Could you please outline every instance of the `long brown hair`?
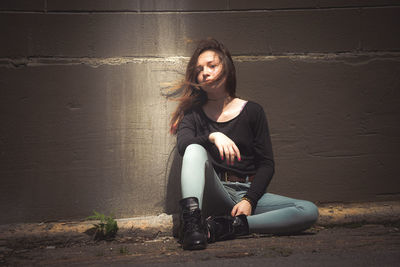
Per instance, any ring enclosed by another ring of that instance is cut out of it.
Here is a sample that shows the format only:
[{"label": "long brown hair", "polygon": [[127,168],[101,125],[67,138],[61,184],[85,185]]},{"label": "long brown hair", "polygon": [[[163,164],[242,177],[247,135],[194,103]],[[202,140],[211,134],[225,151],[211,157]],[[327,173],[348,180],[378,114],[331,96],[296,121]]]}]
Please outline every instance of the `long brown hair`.
[{"label": "long brown hair", "polygon": [[179,124],[183,118],[185,113],[191,109],[200,107],[207,102],[207,93],[201,89],[201,83],[198,83],[197,78],[198,72],[197,63],[199,55],[207,50],[211,50],[217,53],[222,64],[222,71],[218,78],[212,83],[216,83],[224,79],[227,92],[232,97],[236,97],[236,72],[231,55],[227,48],[221,43],[215,39],[209,38],[199,42],[198,45],[188,63],[184,80],[181,84],[174,88],[172,90],[167,96],[169,98],[175,98],[179,103],[176,109],[172,114],[172,117],[170,123],[170,130],[171,134],[176,134]]}]

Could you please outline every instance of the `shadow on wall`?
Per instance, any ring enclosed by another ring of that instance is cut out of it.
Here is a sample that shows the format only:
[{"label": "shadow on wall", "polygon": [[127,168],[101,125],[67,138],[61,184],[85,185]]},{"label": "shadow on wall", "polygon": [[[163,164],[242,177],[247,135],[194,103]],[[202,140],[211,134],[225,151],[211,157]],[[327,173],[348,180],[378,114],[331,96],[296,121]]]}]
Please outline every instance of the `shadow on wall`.
[{"label": "shadow on wall", "polygon": [[175,145],[169,155],[168,161],[166,167],[167,168],[166,173],[167,184],[166,188],[166,192],[165,205],[164,209],[167,214],[173,214],[173,236],[178,237],[179,220],[179,213],[180,209],[179,206],[179,202],[182,198],[181,188],[180,183],[181,185],[181,174],[182,158],[179,154]]},{"label": "shadow on wall", "polygon": [[168,214],[175,214],[179,213],[179,200],[182,198],[180,182],[181,176],[182,157],[179,154],[175,145],[170,153],[167,164],[166,176],[167,184],[166,188],[165,211]]}]

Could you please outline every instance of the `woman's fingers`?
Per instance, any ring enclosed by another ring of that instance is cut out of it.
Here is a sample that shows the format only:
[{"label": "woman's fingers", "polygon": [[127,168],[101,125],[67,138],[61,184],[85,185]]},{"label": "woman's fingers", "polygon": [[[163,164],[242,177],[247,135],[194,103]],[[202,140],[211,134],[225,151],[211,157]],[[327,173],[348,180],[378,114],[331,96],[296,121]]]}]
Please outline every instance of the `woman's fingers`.
[{"label": "woman's fingers", "polygon": [[218,149],[220,154],[221,160],[224,160],[224,150],[222,146],[217,146]]},{"label": "woman's fingers", "polygon": [[230,147],[228,148],[229,154],[229,164],[233,165],[234,164],[235,154],[235,153],[232,147]]},{"label": "woman's fingers", "polygon": [[233,148],[235,152],[236,156],[239,162],[240,160],[241,162],[241,157],[240,152],[236,145],[234,145]]},{"label": "woman's fingers", "polygon": [[[228,164],[230,163],[232,165],[234,164],[235,158],[235,157],[239,160],[237,161],[241,161],[240,154],[240,152],[236,145],[233,142],[229,148],[229,160]],[[228,156],[227,159],[228,161]]]},{"label": "woman's fingers", "polygon": [[229,150],[225,145],[223,148],[224,157],[227,162],[229,159]]},{"label": "woman's fingers", "polygon": [[238,149],[234,143],[232,144],[230,144],[223,146],[223,152],[228,165],[233,165],[235,160],[235,156],[239,161],[240,153]]},{"label": "woman's fingers", "polygon": [[231,163],[231,155],[232,157],[229,146],[228,145],[224,145],[226,146],[223,146],[224,156],[225,154],[225,159],[228,165],[232,164]]},{"label": "woman's fingers", "polygon": [[236,204],[233,208],[231,212],[231,216],[233,217],[236,216],[238,207],[238,204]]},{"label": "woman's fingers", "polygon": [[210,134],[209,138],[211,142],[212,142],[216,145],[218,149],[220,154],[221,160],[225,159],[228,165],[232,165],[234,164],[235,156],[239,161],[241,160],[240,156],[240,152],[235,143],[228,137],[222,133],[218,132],[213,132],[215,133]]},{"label": "woman's fingers", "polygon": [[231,212],[232,217],[233,216],[237,216],[243,214],[247,216],[251,215],[251,206],[249,202],[245,200],[242,200],[234,206]]}]

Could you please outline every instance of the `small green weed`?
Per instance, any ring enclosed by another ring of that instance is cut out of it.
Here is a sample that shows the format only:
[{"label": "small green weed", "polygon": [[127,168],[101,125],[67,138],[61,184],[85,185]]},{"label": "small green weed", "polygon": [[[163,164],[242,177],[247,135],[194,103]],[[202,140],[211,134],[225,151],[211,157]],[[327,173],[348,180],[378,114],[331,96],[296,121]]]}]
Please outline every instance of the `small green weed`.
[{"label": "small green weed", "polygon": [[289,256],[293,253],[291,249],[287,248],[279,247],[271,247],[271,250],[275,252],[280,256],[284,257],[288,257]]},{"label": "small green weed", "polygon": [[98,251],[98,253],[97,251],[95,255],[99,257],[101,257],[105,255],[104,252],[105,251]]},{"label": "small green weed", "polygon": [[95,240],[109,240],[114,238],[118,230],[118,226],[116,221],[114,220],[112,216],[107,216],[101,213],[94,211],[94,215],[92,215],[86,218],[86,219],[91,220],[99,220],[100,222],[93,225],[94,234],[93,235]]},{"label": "small green weed", "polygon": [[128,248],[124,246],[122,248],[121,246],[119,250],[120,254],[128,254],[129,252]]}]

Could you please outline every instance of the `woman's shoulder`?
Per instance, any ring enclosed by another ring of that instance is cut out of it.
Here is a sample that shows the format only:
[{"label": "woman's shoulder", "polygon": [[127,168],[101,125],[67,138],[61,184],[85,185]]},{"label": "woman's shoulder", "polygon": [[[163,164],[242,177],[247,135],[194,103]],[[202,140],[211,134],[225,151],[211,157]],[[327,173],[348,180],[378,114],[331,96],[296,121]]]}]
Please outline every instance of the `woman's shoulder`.
[{"label": "woman's shoulder", "polygon": [[251,125],[259,125],[259,123],[263,123],[266,119],[266,115],[263,106],[253,101],[248,101],[248,103],[246,105],[246,109],[247,117]]},{"label": "woman's shoulder", "polygon": [[204,117],[203,113],[200,108],[192,108],[184,112],[184,116],[183,118],[184,120],[188,120],[193,121],[201,120],[205,119],[202,117]]},{"label": "woman's shoulder", "polygon": [[201,108],[197,107],[192,107],[190,108],[185,111],[184,110],[184,115],[193,116],[195,114],[199,114],[201,110]]},{"label": "woman's shoulder", "polygon": [[264,110],[262,106],[259,104],[253,101],[249,100],[248,100],[246,104],[246,108],[250,113],[257,112],[262,112],[260,111],[265,112],[262,110]]}]

